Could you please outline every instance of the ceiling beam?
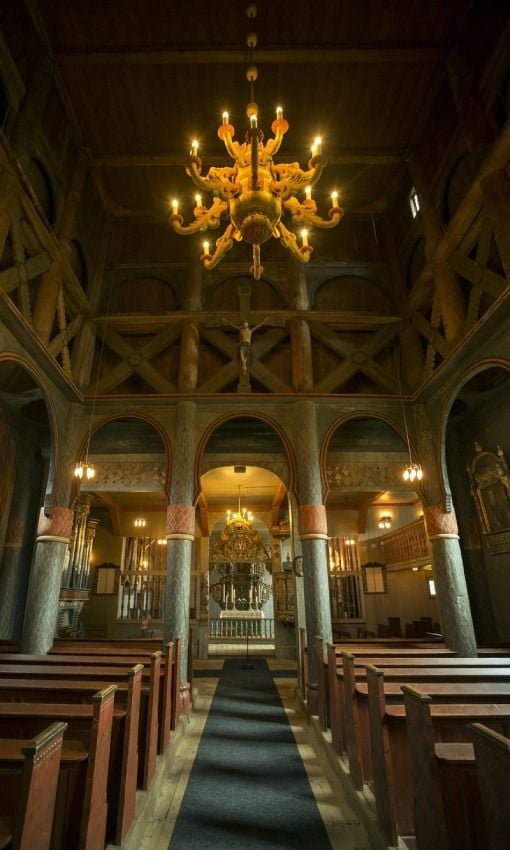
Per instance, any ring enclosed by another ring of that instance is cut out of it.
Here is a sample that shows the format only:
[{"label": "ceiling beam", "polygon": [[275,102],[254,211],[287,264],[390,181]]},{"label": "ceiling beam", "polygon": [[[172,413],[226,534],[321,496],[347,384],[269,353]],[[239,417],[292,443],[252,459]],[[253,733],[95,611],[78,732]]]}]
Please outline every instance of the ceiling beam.
[{"label": "ceiling beam", "polygon": [[[279,47],[257,50],[256,59],[258,64],[311,64],[315,65],[340,64],[433,64],[438,62],[444,57],[444,48],[438,45],[411,45],[396,46],[319,48],[289,48]],[[55,51],[56,56],[62,65],[151,65],[246,64],[246,49],[240,49],[136,49],[126,48],[92,50],[82,49],[63,49]]]}]

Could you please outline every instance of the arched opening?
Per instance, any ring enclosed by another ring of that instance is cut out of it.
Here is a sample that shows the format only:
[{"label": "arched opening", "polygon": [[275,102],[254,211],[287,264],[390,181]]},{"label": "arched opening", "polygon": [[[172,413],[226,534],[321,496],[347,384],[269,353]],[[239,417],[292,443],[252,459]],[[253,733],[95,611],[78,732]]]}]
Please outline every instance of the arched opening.
[{"label": "arched opening", "polygon": [[486,364],[471,373],[457,391],[451,402],[445,427],[444,459],[459,529],[460,543],[475,630],[479,644],[510,641],[510,616],[507,603],[507,583],[510,558],[510,507],[508,460],[510,456],[510,442],[507,425],[510,408],[510,369],[502,365]]},{"label": "arched opening", "polygon": [[0,638],[21,638],[30,570],[39,514],[45,502],[45,494],[50,487],[54,462],[54,427],[52,412],[48,407],[45,394],[35,375],[18,360],[8,358],[0,360],[0,555],[2,590],[0,601]]},{"label": "arched opening", "polygon": [[341,636],[421,636],[437,627],[438,613],[434,592],[430,550],[424,524],[421,500],[413,485],[402,480],[402,471],[409,459],[406,441],[393,424],[375,416],[359,416],[342,421],[331,433],[325,456],[325,474],[327,487],[328,553],[331,608],[334,633]]},{"label": "arched opening", "polygon": [[295,632],[296,614],[295,579],[292,573],[293,553],[291,538],[291,518],[290,477],[285,448],[279,435],[268,422],[248,416],[229,419],[221,423],[207,435],[201,457],[198,505],[200,521],[201,620],[208,623],[208,653],[243,654],[250,651],[275,652],[283,657],[295,656]]},{"label": "arched opening", "polygon": [[94,479],[82,481],[75,507],[75,519],[68,561],[62,579],[63,588],[74,593],[84,591],[90,598],[79,623],[73,623],[73,630],[88,637],[114,637],[135,636],[144,633],[161,635],[166,571],[166,521],[168,466],[168,447],[162,434],[154,423],[143,417],[118,416],[100,424],[91,436],[88,459],[95,469]]}]

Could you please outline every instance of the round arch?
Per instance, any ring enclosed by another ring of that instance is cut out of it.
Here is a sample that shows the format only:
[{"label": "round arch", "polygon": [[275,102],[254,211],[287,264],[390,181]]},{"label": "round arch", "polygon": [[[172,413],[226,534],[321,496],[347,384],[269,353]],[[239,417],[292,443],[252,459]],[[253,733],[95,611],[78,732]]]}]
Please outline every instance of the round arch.
[{"label": "round arch", "polygon": [[510,373],[510,361],[503,358],[487,358],[469,367],[460,376],[450,390],[443,404],[440,416],[440,439],[438,450],[439,467],[441,478],[441,485],[445,495],[449,493],[448,480],[448,475],[446,461],[446,434],[448,421],[452,407],[462,388],[474,377],[478,374],[492,368],[497,367],[504,369]]},{"label": "round arch", "polygon": [[[329,486],[326,473],[327,465],[327,458],[332,438],[336,431],[347,422],[354,419],[374,419],[382,422],[395,431],[402,440],[403,445],[403,449],[407,454],[407,435],[405,430],[398,421],[371,410],[366,411],[350,412],[342,415],[335,420],[328,428],[322,440],[320,450],[320,470],[322,485],[324,503],[326,503],[329,492]],[[413,441],[409,438],[413,455],[420,463],[420,458]]]},{"label": "round arch", "polygon": [[49,466],[45,492],[45,509],[49,508],[51,501],[55,471],[58,467],[58,462],[60,458],[60,441],[58,419],[56,409],[44,376],[30,361],[14,352],[2,352],[0,355],[0,363],[10,362],[15,363],[29,374],[40,389],[42,393],[48,415],[49,428],[50,432],[50,462]]},{"label": "round arch", "polygon": [[296,476],[296,466],[294,453],[288,436],[279,424],[271,417],[259,412],[245,411],[221,415],[209,424],[202,434],[198,443],[195,458],[194,481],[194,500],[196,504],[200,491],[200,482],[202,462],[207,444],[213,433],[225,422],[240,419],[255,419],[264,422],[271,427],[280,439],[287,459],[289,470],[289,491],[295,496]]},{"label": "round arch", "polygon": [[[171,474],[172,451],[170,438],[160,422],[147,414],[141,414],[128,412],[119,412],[105,417],[95,422],[90,429],[90,443],[94,435],[107,425],[120,419],[143,421],[153,428],[158,434],[161,440],[165,456],[165,479],[164,484],[165,492],[168,492]],[[87,429],[83,436],[79,446],[77,461],[82,457],[89,440],[89,429]]]}]

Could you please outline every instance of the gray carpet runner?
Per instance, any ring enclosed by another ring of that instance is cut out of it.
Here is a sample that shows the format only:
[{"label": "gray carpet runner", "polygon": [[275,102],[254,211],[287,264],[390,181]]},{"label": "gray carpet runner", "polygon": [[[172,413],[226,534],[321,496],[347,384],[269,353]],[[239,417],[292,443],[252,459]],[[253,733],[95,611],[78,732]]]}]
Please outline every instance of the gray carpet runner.
[{"label": "gray carpet runner", "polygon": [[317,807],[303,764],[272,676],[265,659],[250,659],[253,670],[243,669],[243,659],[227,659],[220,677],[168,850],[309,850],[331,850],[331,844]]}]

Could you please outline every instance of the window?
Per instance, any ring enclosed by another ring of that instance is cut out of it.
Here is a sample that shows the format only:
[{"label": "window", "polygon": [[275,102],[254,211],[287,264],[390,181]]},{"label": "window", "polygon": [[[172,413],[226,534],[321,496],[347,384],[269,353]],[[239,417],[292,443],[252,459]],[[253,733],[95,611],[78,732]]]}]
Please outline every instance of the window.
[{"label": "window", "polygon": [[414,186],[411,190],[409,197],[409,200],[411,211],[413,218],[417,218],[416,217],[420,209],[420,204],[418,195]]},{"label": "window", "polygon": [[428,590],[430,598],[436,598],[436,591],[435,580],[431,578],[427,578],[427,582]]}]

